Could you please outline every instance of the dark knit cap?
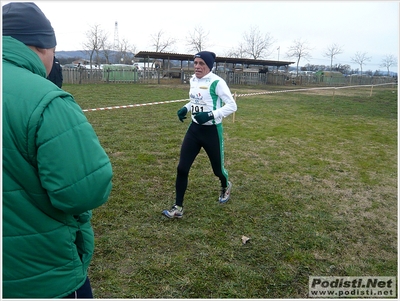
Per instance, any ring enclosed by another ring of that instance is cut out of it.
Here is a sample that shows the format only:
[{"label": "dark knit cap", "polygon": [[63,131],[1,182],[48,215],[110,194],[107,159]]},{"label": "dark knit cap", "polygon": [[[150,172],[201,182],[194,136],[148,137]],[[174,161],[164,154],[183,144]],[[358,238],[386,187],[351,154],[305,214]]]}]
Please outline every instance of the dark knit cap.
[{"label": "dark knit cap", "polygon": [[209,68],[211,70],[212,70],[216,56],[216,54],[212,52],[206,51],[202,51],[195,54],[194,58],[200,58],[204,60],[206,64]]},{"label": "dark knit cap", "polygon": [[40,47],[38,48],[49,49],[55,47],[57,43],[54,30],[49,21],[37,5],[31,2],[13,2],[2,6],[3,15],[2,13],[3,25],[3,36],[10,36],[20,41],[26,45]]}]

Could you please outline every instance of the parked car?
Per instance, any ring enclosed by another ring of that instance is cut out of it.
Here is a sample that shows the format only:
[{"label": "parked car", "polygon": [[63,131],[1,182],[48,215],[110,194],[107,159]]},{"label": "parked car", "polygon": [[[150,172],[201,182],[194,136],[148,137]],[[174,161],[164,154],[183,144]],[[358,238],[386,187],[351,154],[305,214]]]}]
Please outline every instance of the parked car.
[{"label": "parked car", "polygon": [[78,66],[76,65],[71,63],[69,64],[65,64],[60,67],[64,68],[75,68]]},{"label": "parked car", "polygon": [[215,73],[216,72],[227,72],[232,71],[228,68],[223,66],[216,66],[218,67],[213,67],[212,71]]},{"label": "parked car", "polygon": [[239,71],[243,71],[244,67],[242,64],[235,64],[234,69],[234,71],[237,71],[235,72]]}]

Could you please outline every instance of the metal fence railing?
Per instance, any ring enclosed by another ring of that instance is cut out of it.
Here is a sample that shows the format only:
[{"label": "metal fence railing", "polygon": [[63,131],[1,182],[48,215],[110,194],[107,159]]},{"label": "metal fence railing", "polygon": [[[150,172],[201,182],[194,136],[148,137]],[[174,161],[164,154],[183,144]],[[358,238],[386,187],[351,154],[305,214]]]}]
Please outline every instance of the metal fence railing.
[{"label": "metal fence railing", "polygon": [[[285,74],[273,72],[264,73],[252,72],[215,72],[226,81],[228,85],[293,85],[308,86],[306,85],[320,86],[369,85],[397,82],[397,78],[385,76],[351,76],[333,77],[310,75],[293,76],[289,74]],[[138,70],[133,68],[125,69],[96,69],[74,68],[63,68],[63,83],[69,84],[108,83],[143,83],[156,84],[172,82],[189,83],[189,79],[193,75],[192,71],[183,70],[179,71],[159,70]]]}]

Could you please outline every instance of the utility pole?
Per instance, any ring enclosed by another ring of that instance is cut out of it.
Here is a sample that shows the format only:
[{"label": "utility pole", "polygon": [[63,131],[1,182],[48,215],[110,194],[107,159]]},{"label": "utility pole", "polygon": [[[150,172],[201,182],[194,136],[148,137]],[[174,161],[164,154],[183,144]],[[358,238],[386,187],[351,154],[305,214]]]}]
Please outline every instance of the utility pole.
[{"label": "utility pole", "polygon": [[114,41],[113,50],[118,51],[119,49],[119,45],[118,28],[118,23],[116,20],[115,24],[114,37]]},{"label": "utility pole", "polygon": [[[278,52],[278,63],[279,61],[280,47],[280,46],[277,48]],[[277,66],[277,72],[279,70],[279,66]]]},{"label": "utility pole", "polygon": [[117,55],[120,49],[119,50],[119,45],[118,28],[118,23],[119,22],[115,21],[114,37],[113,50],[114,52],[112,56],[114,57],[113,61],[117,63],[119,63],[118,59],[118,55]]},{"label": "utility pole", "polygon": [[278,52],[278,61],[279,61],[280,47],[280,46],[277,48]]}]

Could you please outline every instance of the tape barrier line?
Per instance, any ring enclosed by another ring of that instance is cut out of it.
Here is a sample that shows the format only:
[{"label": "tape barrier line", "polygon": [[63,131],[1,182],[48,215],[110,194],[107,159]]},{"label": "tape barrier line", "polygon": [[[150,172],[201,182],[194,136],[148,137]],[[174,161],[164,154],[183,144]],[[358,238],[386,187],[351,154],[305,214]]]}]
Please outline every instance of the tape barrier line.
[{"label": "tape barrier line", "polygon": [[239,97],[268,94],[282,93],[293,92],[299,92],[317,90],[328,90],[343,89],[348,88],[365,87],[378,86],[387,85],[391,85],[394,83],[383,83],[385,84],[365,85],[343,86],[344,87],[321,87],[302,89],[295,89],[285,90],[271,91],[261,92],[246,94],[238,94],[235,96]]},{"label": "tape barrier line", "polygon": [[144,103],[140,104],[124,105],[117,106],[105,107],[101,108],[87,109],[81,110],[84,112],[101,111],[115,109],[131,108],[135,107],[146,106],[162,104],[187,101],[191,100],[189,99],[182,99],[180,100],[161,101],[160,102]]},{"label": "tape barrier line", "polygon": [[[284,90],[272,91],[260,92],[245,94],[236,94],[236,97],[242,97],[258,95],[273,94],[279,93],[298,92],[318,90],[332,90],[349,88],[364,87],[369,87],[387,85],[392,85],[396,83],[382,83],[384,84],[366,85],[345,86],[341,87],[321,87],[302,89],[296,89]],[[125,105],[105,107],[101,108],[87,109],[82,110],[83,112],[102,111],[116,109],[132,108],[135,107],[147,106],[163,104],[179,102],[188,101],[191,99],[181,99],[179,100],[162,101],[156,102],[137,104]],[[234,94],[231,95],[234,97]]]}]

